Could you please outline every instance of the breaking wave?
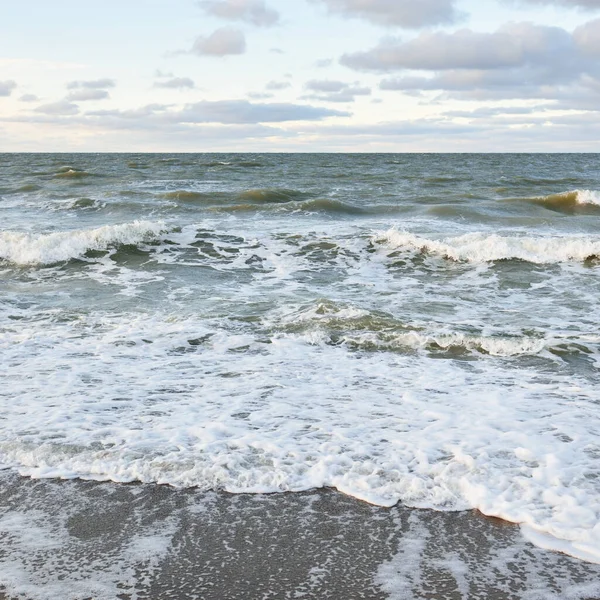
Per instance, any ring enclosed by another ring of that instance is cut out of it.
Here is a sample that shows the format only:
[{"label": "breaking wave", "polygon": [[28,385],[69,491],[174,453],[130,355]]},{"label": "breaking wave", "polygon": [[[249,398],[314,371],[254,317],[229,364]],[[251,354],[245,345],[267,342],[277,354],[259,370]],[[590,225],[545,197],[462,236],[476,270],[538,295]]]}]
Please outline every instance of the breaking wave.
[{"label": "breaking wave", "polygon": [[[437,331],[432,328],[415,327],[401,322],[390,315],[375,313],[362,309],[338,306],[331,302],[324,300],[305,309],[287,315],[275,329],[287,334],[296,335],[310,344],[344,345],[350,349],[365,351],[404,352],[422,350],[433,353],[448,353],[452,355],[471,354],[481,354],[499,357],[508,357],[539,354],[547,350],[551,352],[556,348],[565,351],[565,338],[548,339],[529,335],[499,334],[488,335],[474,332],[448,331],[441,327]],[[583,346],[572,348],[572,352],[583,351]]]},{"label": "breaking wave", "polygon": [[372,240],[375,244],[393,252],[398,251],[436,255],[450,260],[473,263],[482,263],[506,260],[521,260],[532,263],[547,264],[577,261],[581,262],[600,257],[600,240],[581,236],[541,237],[472,233],[460,236],[440,239],[430,239],[394,229],[374,235]]},{"label": "breaking wave", "polygon": [[0,232],[0,259],[16,265],[24,266],[37,265],[49,265],[82,257],[89,251],[102,251],[114,246],[136,244],[156,239],[160,234],[167,231],[164,224],[145,221],[135,221],[125,224],[104,226],[96,229],[52,233],[35,236],[27,233],[8,231]]},{"label": "breaking wave", "polygon": [[600,210],[600,193],[592,190],[574,190],[556,194],[552,194],[547,196],[515,199],[510,201],[519,201],[541,206],[553,211],[571,213],[588,209],[595,209]]}]

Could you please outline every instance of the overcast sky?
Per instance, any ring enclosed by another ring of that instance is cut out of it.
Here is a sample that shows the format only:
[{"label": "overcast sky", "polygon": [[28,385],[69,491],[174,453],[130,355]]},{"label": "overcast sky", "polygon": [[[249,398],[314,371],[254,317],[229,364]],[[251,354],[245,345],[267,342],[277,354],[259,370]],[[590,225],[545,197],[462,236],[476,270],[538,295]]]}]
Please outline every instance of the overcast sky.
[{"label": "overcast sky", "polygon": [[444,151],[600,151],[600,0],[105,0],[95,3],[78,0],[23,0],[5,3],[0,21],[0,151],[292,151],[411,152]]}]

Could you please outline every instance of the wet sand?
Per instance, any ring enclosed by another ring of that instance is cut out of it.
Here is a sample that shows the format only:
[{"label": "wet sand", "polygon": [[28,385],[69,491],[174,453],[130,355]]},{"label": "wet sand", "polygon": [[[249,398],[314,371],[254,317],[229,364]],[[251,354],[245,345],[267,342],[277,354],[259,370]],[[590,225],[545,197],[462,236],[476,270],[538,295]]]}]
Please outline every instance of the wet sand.
[{"label": "wet sand", "polygon": [[243,495],[175,489],[165,486],[26,479],[5,471],[0,476],[0,581],[5,591],[0,598],[55,599],[249,600],[310,599],[435,600],[600,599],[600,567],[536,548],[523,540],[518,527],[474,512],[444,513],[398,506],[388,509],[372,506],[331,490],[272,495]]}]

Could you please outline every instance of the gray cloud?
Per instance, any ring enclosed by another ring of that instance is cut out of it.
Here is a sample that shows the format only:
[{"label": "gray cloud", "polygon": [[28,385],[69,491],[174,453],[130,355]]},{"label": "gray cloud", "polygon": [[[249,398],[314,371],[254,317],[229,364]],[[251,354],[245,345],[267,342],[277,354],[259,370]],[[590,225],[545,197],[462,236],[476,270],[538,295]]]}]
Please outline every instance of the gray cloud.
[{"label": "gray cloud", "polygon": [[39,99],[36,95],[32,94],[23,94],[19,99],[19,101],[24,102],[35,102],[39,100]]},{"label": "gray cloud", "polygon": [[367,96],[371,94],[371,89],[367,87],[361,86],[356,82],[350,84],[345,82],[332,80],[310,80],[304,86],[314,94],[306,96],[307,99],[312,99],[327,102],[335,102],[340,103],[353,102],[356,96]]},{"label": "gray cloud", "polygon": [[83,89],[75,90],[68,94],[67,100],[72,101],[88,101],[108,99],[110,94],[105,90],[101,89],[89,89]]},{"label": "gray cloud", "polygon": [[[549,101],[572,101],[574,106],[581,105],[584,97],[587,106],[592,96],[600,106],[600,19],[579,27],[572,33],[558,27],[541,26],[530,23],[508,23],[492,33],[480,33],[465,29],[449,33],[442,32],[424,33],[409,41],[387,39],[371,50],[342,57],[341,63],[357,70],[401,73],[397,77],[384,79],[380,84],[381,90],[397,90],[413,95],[418,95],[425,91],[441,91],[444,95],[437,99],[452,98],[468,100],[491,100],[515,98],[545,99]],[[413,71],[427,71],[428,75],[417,74]]]},{"label": "gray cloud", "polygon": [[77,105],[65,100],[64,100],[39,106],[35,109],[36,112],[52,116],[71,116],[79,113],[79,108]]},{"label": "gray cloud", "polygon": [[530,63],[546,63],[550,60],[556,60],[562,63],[565,55],[572,57],[574,43],[570,34],[563,29],[556,27],[539,26],[531,23],[508,23],[493,33],[479,33],[466,28],[450,33],[443,32],[423,33],[413,39],[406,42],[395,39],[384,40],[380,45],[368,51],[343,56],[340,61],[343,65],[359,70],[384,72],[404,69],[427,70],[466,69],[495,69],[519,66]]},{"label": "gray cloud", "polygon": [[241,31],[231,28],[219,28],[207,37],[203,36],[199,36],[196,40],[190,52],[200,56],[209,56],[220,57],[228,55],[239,55],[244,53],[246,49],[246,43],[244,35]]},{"label": "gray cloud", "polygon": [[109,117],[119,119],[146,119],[165,123],[196,124],[201,123],[242,124],[277,123],[292,121],[316,121],[332,116],[350,116],[351,113],[311,106],[283,103],[252,103],[245,100],[228,100],[224,101],[203,101],[187,105],[181,110],[168,110],[167,105],[149,105],[133,111],[123,111],[115,110],[90,112],[86,114],[92,117]]},{"label": "gray cloud", "polygon": [[596,10],[600,9],[600,0],[512,0],[512,4],[516,1],[520,3],[548,5],[553,5],[571,8],[576,8],[586,10]]},{"label": "gray cloud", "polygon": [[597,58],[600,58],[600,19],[596,19],[585,24],[577,28],[573,33],[574,39],[578,46],[585,55]]},{"label": "gray cloud", "polygon": [[272,81],[268,83],[267,83],[265,87],[265,89],[274,91],[286,89],[292,86],[290,82]]},{"label": "gray cloud", "polygon": [[432,25],[453,23],[459,17],[454,6],[456,0],[311,0],[315,2],[325,3],[331,13],[339,14],[348,17],[359,17],[380,25],[389,26],[398,26],[406,28],[419,28]]},{"label": "gray cloud", "polygon": [[102,79],[83,81],[73,81],[67,84],[67,89],[98,89],[113,88],[116,84],[114,80],[107,78]]},{"label": "gray cloud", "polygon": [[263,0],[202,0],[197,4],[209,14],[226,20],[241,21],[247,22],[257,26],[262,26],[266,27],[276,25],[279,20],[279,16],[278,12],[267,6]]},{"label": "gray cloud", "polygon": [[195,84],[193,80],[187,77],[174,77],[165,81],[155,82],[153,86],[157,88],[176,89],[191,89],[195,87]]},{"label": "gray cloud", "polygon": [[17,86],[16,82],[12,80],[6,81],[0,81],[0,97],[5,97],[10,96],[12,92]]}]

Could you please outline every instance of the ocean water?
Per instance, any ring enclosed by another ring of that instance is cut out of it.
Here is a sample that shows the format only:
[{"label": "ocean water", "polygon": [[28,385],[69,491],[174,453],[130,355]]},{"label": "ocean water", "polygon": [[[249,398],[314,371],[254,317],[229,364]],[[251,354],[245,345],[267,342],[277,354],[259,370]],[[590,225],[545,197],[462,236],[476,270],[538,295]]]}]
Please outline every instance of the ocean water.
[{"label": "ocean water", "polygon": [[0,154],[0,365],[0,464],[33,478],[76,478],[122,482],[141,482],[233,492],[295,492],[327,487],[380,506],[403,505],[447,511],[474,509],[519,524],[528,541],[600,564],[600,159],[598,155],[448,155]]}]

